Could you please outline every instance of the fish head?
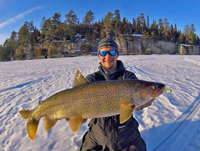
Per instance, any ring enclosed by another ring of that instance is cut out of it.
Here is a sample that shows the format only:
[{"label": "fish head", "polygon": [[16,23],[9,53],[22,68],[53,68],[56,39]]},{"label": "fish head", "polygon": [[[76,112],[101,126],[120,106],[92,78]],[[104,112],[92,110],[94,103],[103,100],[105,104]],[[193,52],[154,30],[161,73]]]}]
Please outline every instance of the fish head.
[{"label": "fish head", "polygon": [[135,103],[136,107],[138,107],[145,104],[146,103],[153,99],[154,99],[163,93],[165,88],[165,85],[161,83],[151,82],[143,81],[139,81],[139,82],[136,86],[133,91],[133,97],[134,105]]}]

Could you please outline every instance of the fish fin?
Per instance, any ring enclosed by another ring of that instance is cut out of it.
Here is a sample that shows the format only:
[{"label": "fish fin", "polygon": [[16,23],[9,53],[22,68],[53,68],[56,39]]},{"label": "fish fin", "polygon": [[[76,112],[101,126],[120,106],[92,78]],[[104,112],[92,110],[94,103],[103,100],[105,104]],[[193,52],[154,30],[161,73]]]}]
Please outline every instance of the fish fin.
[{"label": "fish fin", "polygon": [[40,122],[32,118],[28,118],[27,123],[27,129],[28,135],[32,141],[33,140],[34,140],[37,130],[38,125],[39,123]]},{"label": "fish fin", "polygon": [[82,123],[82,120],[84,119],[76,117],[73,117],[69,119],[69,123],[71,128],[74,133],[76,133],[79,129]]},{"label": "fish fin", "polygon": [[130,106],[122,104],[120,107],[120,124],[124,123],[125,122],[130,118],[135,107]]},{"label": "fish fin", "polygon": [[81,71],[77,70],[74,80],[74,86],[73,87],[84,84],[88,83],[88,82],[80,72]]},{"label": "fish fin", "polygon": [[42,118],[44,127],[46,132],[47,132],[56,124],[57,120],[58,119],[53,119],[48,117],[44,117]]},{"label": "fish fin", "polygon": [[25,120],[29,118],[32,113],[32,111],[30,110],[22,110],[18,112],[21,114],[21,115]]}]

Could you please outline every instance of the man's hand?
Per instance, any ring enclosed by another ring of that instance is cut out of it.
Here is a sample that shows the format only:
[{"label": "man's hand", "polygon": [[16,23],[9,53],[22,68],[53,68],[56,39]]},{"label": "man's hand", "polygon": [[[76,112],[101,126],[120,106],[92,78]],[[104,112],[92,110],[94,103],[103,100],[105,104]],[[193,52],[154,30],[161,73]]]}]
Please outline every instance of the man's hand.
[{"label": "man's hand", "polygon": [[145,104],[141,106],[136,108],[135,110],[137,111],[141,110],[141,109],[149,106],[153,104],[151,103],[156,99],[153,99],[151,100]]}]

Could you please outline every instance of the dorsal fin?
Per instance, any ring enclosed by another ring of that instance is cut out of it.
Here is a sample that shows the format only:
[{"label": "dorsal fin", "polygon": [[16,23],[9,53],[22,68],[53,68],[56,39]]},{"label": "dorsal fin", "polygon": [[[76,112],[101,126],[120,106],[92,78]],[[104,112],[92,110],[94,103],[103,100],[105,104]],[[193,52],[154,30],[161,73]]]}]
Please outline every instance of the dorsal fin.
[{"label": "dorsal fin", "polygon": [[77,70],[74,80],[74,86],[73,87],[84,84],[88,83],[88,82],[80,72],[81,71]]}]

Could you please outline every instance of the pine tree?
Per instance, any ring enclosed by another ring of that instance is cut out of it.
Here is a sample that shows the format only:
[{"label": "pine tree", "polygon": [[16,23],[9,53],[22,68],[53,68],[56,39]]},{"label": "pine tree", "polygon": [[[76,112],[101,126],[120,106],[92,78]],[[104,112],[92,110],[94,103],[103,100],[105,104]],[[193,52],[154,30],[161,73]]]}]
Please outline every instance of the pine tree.
[{"label": "pine tree", "polygon": [[40,28],[41,34],[38,38],[38,40],[42,43],[44,43],[45,39],[50,39],[48,36],[47,31],[50,29],[51,25],[51,19],[50,18],[46,20],[44,16],[41,22],[40,26],[41,30]]},{"label": "pine tree", "polygon": [[162,39],[163,27],[164,29],[162,19],[159,19],[158,27],[159,25],[158,36],[159,40],[163,40]]},{"label": "pine tree", "polygon": [[166,17],[164,20],[163,26],[164,24],[163,32],[162,32],[164,35],[166,41],[169,40],[169,34],[170,30],[169,23]]},{"label": "pine tree", "polygon": [[170,41],[173,42],[175,42],[175,38],[174,29],[173,25],[171,23],[170,30],[169,36],[170,34],[169,38],[170,36]]},{"label": "pine tree", "polygon": [[141,32],[145,31],[146,29],[146,21],[144,17],[144,13],[141,13],[139,17],[140,22],[140,26],[142,30]]},{"label": "pine tree", "polygon": [[113,21],[115,32],[115,37],[118,37],[120,33],[119,27],[120,25],[121,19],[120,15],[120,11],[119,10],[115,10]]},{"label": "pine tree", "polygon": [[173,30],[175,38],[175,42],[178,42],[178,40],[180,33],[178,33],[177,29],[177,25],[175,23],[174,28],[174,30]]},{"label": "pine tree", "polygon": [[195,41],[196,41],[196,37],[194,24],[191,24],[189,32],[189,35],[187,41],[188,44],[196,44]]},{"label": "pine tree", "polygon": [[23,26],[19,29],[18,40],[19,44],[26,47],[29,45],[31,40],[30,37],[28,23],[29,22],[25,22]]},{"label": "pine tree", "polygon": [[190,29],[189,25],[185,25],[183,33],[186,39],[186,43],[187,41],[190,33]]},{"label": "pine tree", "polygon": [[83,23],[86,25],[91,25],[93,22],[94,18],[94,14],[90,9],[86,14],[86,16],[84,18]]},{"label": "pine tree", "polygon": [[94,18],[94,14],[90,9],[86,14],[86,16],[84,18],[83,23],[86,27],[87,28],[86,33],[87,31],[86,36],[88,38],[85,38],[89,40],[92,39],[94,38],[90,36],[94,35],[92,33],[92,25]]},{"label": "pine tree", "polygon": [[178,39],[178,42],[181,43],[185,43],[184,36],[184,34],[180,33],[180,35]]},{"label": "pine tree", "polygon": [[142,34],[141,28],[140,23],[141,25],[140,20],[138,16],[136,23],[136,34]]},{"label": "pine tree", "polygon": [[136,31],[136,22],[134,18],[133,19],[132,32],[133,33],[137,32]]},{"label": "pine tree", "polygon": [[121,32],[123,34],[129,34],[128,21],[126,18],[127,17],[123,17],[122,23],[122,27]]},{"label": "pine tree", "polygon": [[66,16],[65,14],[66,20],[63,22],[65,22],[67,26],[65,27],[67,27],[66,30],[68,30],[70,35],[70,40],[72,41],[76,40],[75,39],[74,35],[76,34],[76,25],[78,24],[78,20],[77,15],[72,11],[74,10],[70,10],[70,11]]},{"label": "pine tree", "polygon": [[150,34],[153,39],[155,42],[158,41],[158,24],[157,26],[156,21],[153,20],[153,22],[150,27],[150,31],[151,33]]},{"label": "pine tree", "polygon": [[112,30],[113,32],[112,26],[113,14],[110,12],[108,12],[104,19],[103,24],[104,22],[104,31],[106,34],[106,36],[108,36],[112,35]]}]

